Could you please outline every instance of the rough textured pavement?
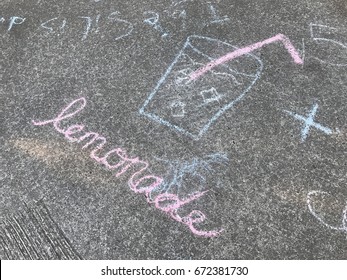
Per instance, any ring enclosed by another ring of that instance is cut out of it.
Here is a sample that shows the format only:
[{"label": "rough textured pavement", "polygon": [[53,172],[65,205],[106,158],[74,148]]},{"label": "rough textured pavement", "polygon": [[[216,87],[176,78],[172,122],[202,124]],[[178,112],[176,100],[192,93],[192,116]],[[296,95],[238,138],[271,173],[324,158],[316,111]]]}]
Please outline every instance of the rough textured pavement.
[{"label": "rough textured pavement", "polygon": [[[173,1],[49,0],[2,0],[0,4],[0,137],[1,142],[0,173],[0,259],[318,259],[347,259],[347,125],[347,3],[343,0],[241,0],[200,1],[194,0]],[[240,56],[224,61],[194,80],[194,75],[205,66],[232,53]]]}]

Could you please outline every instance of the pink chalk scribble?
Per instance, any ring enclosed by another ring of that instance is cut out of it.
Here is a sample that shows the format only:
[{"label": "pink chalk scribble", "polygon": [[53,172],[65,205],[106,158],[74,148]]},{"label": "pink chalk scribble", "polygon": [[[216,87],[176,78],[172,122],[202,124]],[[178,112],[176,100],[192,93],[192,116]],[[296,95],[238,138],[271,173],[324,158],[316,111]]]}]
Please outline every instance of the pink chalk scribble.
[{"label": "pink chalk scribble", "polygon": [[[70,142],[75,142],[79,143],[84,142],[83,150],[94,144],[98,141],[97,146],[90,152],[90,157],[100,164],[104,165],[109,170],[116,171],[115,175],[117,178],[126,173],[131,167],[138,170],[132,174],[128,180],[128,184],[131,190],[135,193],[144,194],[148,202],[167,214],[173,219],[187,226],[194,235],[205,237],[217,237],[224,229],[208,231],[196,230],[195,225],[203,222],[206,218],[202,211],[194,210],[185,217],[181,217],[178,213],[178,209],[187,204],[202,197],[207,191],[194,193],[189,197],[182,201],[177,195],[168,193],[162,193],[156,196],[155,198],[151,197],[151,193],[164,182],[162,178],[151,174],[143,175],[143,174],[150,164],[137,158],[129,158],[125,150],[121,148],[115,148],[107,152],[104,156],[100,157],[99,153],[107,142],[106,138],[95,132],[84,132],[85,125],[76,124],[72,125],[65,129],[61,127],[61,122],[74,116],[85,108],[87,103],[86,98],[82,97],[71,102],[53,119],[42,121],[36,121],[32,120],[32,124],[36,126],[42,126],[50,124]],[[120,161],[111,164],[108,160],[112,156]],[[77,137],[72,135],[82,132],[84,135]],[[143,186],[146,182],[147,186]]]},{"label": "pink chalk scribble", "polygon": [[303,64],[304,62],[300,56],[298,52],[289,39],[289,38],[282,34],[278,34],[275,36],[265,40],[234,51],[227,54],[211,62],[197,70],[193,72],[190,76],[190,81],[195,80],[207,72],[216,67],[227,62],[249,53],[253,52],[255,50],[261,48],[266,45],[280,41],[282,42],[296,64]]}]

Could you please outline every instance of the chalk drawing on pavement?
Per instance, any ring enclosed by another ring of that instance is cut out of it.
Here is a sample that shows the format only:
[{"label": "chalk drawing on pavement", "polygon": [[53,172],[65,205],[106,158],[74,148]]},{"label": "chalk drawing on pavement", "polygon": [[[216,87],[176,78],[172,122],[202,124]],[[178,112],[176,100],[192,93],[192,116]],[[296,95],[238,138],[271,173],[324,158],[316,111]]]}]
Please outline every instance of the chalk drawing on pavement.
[{"label": "chalk drawing on pavement", "polygon": [[156,158],[156,160],[165,164],[166,168],[166,172],[162,175],[163,181],[157,188],[152,191],[151,195],[158,193],[172,193],[183,199],[195,193],[205,191],[212,188],[220,188],[221,182],[222,182],[218,177],[217,170],[219,174],[223,168],[229,163],[229,159],[227,155],[223,153],[214,153],[201,157],[195,157],[189,160],[185,160]]},{"label": "chalk drawing on pavement", "polygon": [[307,116],[307,117],[294,113],[290,111],[284,110],[284,112],[298,120],[304,123],[304,125],[301,132],[301,142],[305,142],[307,138],[310,131],[311,127],[313,127],[319,130],[328,135],[335,133],[339,133],[339,132],[338,128],[335,132],[333,130],[318,123],[314,121],[318,108],[318,104],[314,104],[311,110]]},{"label": "chalk drawing on pavement", "polygon": [[310,191],[307,196],[307,202],[308,208],[312,215],[322,224],[328,228],[332,230],[342,231],[347,232],[347,202],[346,200],[345,208],[341,214],[341,220],[339,225],[333,225],[330,221],[328,222],[326,217],[324,216],[329,216],[325,213],[320,213],[317,210],[315,205],[319,203],[322,203],[323,200],[327,198],[332,197],[329,193],[322,191]]},{"label": "chalk drawing on pavement", "polygon": [[[188,37],[184,45],[155,87],[139,111],[140,113],[148,118],[197,140],[229,109],[239,102],[253,86],[259,78],[263,68],[263,62],[256,56],[249,53],[208,70],[203,76],[195,80],[191,80],[191,75],[209,63],[229,52],[237,50],[235,46],[216,39],[194,35]],[[184,117],[176,118],[172,115],[172,105],[176,102],[181,102],[185,104],[185,113]],[[218,95],[218,102],[205,102],[214,100],[202,98],[202,94],[208,93],[211,89],[215,93],[223,93]]]}]

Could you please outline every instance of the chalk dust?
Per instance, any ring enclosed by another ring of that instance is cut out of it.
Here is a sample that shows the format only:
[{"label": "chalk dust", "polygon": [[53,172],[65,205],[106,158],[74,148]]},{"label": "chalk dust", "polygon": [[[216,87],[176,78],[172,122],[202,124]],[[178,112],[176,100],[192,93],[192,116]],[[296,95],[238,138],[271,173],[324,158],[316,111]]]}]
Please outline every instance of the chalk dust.
[{"label": "chalk dust", "polygon": [[81,180],[88,183],[103,184],[107,184],[114,183],[113,173],[107,172],[106,170],[102,170],[102,166],[95,163],[89,156],[90,150],[81,151],[79,146],[72,147],[69,143],[50,140],[41,140],[33,138],[21,138],[10,141],[10,145],[20,152],[28,155],[34,159],[44,163],[50,168],[62,172],[67,172],[67,175],[77,180]]}]

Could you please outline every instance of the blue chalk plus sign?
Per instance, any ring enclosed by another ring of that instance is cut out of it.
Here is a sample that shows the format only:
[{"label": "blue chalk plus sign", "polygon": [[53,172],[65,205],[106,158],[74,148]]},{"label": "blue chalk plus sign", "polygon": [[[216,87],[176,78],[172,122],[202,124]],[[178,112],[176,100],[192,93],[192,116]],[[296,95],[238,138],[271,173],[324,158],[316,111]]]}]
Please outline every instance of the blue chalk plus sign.
[{"label": "blue chalk plus sign", "polygon": [[305,124],[301,132],[301,139],[303,143],[306,139],[309,133],[311,127],[314,127],[324,132],[325,134],[329,135],[333,134],[333,131],[329,128],[325,127],[318,123],[314,122],[314,118],[317,112],[318,108],[318,104],[314,104],[314,105],[311,111],[307,117],[302,116],[292,112],[285,110],[284,111],[288,114],[292,116],[296,119],[301,121]]}]

